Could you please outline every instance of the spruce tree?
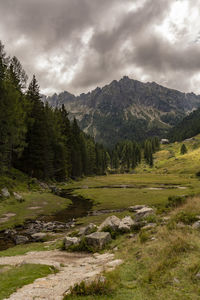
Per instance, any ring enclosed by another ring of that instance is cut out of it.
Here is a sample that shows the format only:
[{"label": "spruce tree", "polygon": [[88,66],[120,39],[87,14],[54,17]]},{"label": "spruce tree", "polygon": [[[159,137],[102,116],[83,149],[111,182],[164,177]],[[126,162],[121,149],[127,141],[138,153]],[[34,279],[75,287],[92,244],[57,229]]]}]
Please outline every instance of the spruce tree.
[{"label": "spruce tree", "polygon": [[22,159],[22,169],[30,175],[30,176],[44,179],[53,177],[53,155],[50,141],[50,137],[48,133],[47,118],[45,113],[44,106],[40,98],[39,86],[34,75],[27,92],[27,98],[31,106],[31,110],[29,114],[28,126],[27,139],[26,137],[27,146],[24,152]]},{"label": "spruce tree", "polygon": [[187,149],[185,145],[186,144],[182,144],[181,148],[180,153],[183,155],[187,153]]}]

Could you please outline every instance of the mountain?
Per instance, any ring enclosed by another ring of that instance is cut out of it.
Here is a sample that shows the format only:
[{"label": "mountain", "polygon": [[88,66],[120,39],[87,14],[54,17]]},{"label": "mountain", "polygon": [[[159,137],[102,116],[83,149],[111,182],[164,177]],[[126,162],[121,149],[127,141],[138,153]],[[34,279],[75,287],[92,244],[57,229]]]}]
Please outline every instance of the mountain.
[{"label": "mountain", "polygon": [[198,134],[200,133],[200,109],[198,109],[191,113],[187,116],[179,123],[171,129],[168,136],[171,141],[173,142],[178,141],[182,141],[189,138],[193,137]]},{"label": "mountain", "polygon": [[200,97],[192,93],[183,93],[176,90],[166,88],[154,82],[143,83],[139,81],[131,79],[126,76],[118,81],[115,80],[102,88],[97,87],[95,90],[86,94],[82,94],[77,97],[65,91],[59,94],[55,94],[51,97],[46,97],[45,100],[53,107],[64,105],[69,113],[70,118],[76,117],[81,128],[87,133],[95,137],[96,141],[100,142],[108,146],[112,146],[120,140],[128,139],[143,140],[151,136],[165,136],[172,126],[176,125],[187,115],[192,111],[200,106]]}]

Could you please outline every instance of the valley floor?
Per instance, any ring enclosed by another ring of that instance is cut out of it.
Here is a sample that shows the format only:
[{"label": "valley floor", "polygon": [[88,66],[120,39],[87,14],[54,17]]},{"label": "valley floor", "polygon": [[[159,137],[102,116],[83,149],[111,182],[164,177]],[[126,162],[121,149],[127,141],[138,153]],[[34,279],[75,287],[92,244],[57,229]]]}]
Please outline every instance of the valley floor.
[{"label": "valley floor", "polygon": [[[123,264],[105,275],[113,292],[108,295],[68,296],[70,300],[103,300],[107,299],[120,300],[164,300],[189,299],[193,300],[200,299],[200,236],[198,228],[194,228],[193,224],[200,219],[200,180],[194,175],[199,169],[199,136],[194,145],[188,145],[188,153],[182,157],[179,153],[180,144],[176,144],[165,146],[156,154],[154,169],[149,169],[145,164],[137,168],[134,174],[112,175],[86,178],[80,181],[69,183],[61,187],[73,189],[75,194],[91,199],[94,203],[90,215],[76,220],[76,228],[92,222],[98,225],[109,215],[115,215],[121,218],[127,215],[134,216],[128,210],[129,205],[144,204],[154,208],[156,212],[155,217],[148,221],[157,225],[154,227],[124,235],[118,236],[104,252],[109,261],[115,259],[123,260]],[[74,261],[74,255],[59,251],[64,233],[55,236],[56,240],[51,242],[20,245],[0,252],[0,265],[13,265],[19,261],[20,265],[24,260],[29,264],[35,263],[35,269],[39,263],[46,263],[50,266],[58,267],[59,272],[31,283],[37,278],[47,276],[36,271],[36,276],[21,289],[9,299],[26,299],[22,297],[25,290],[27,295],[34,290],[32,299],[39,299],[37,293],[43,285],[51,290],[55,285],[55,291],[59,281],[64,278],[61,295],[70,285],[80,281],[94,271],[102,271],[102,263],[98,264],[87,262],[94,259],[92,255],[83,254]],[[2,229],[18,224],[28,217],[36,218],[43,213],[50,214],[62,209],[72,202],[67,199],[53,195],[48,191],[28,191],[21,185],[21,192],[24,196],[26,201],[22,203],[13,203],[13,198],[0,203],[0,219],[7,213],[13,213],[17,216],[10,216],[8,220],[0,224]],[[170,197],[187,197],[186,202],[174,207],[168,207]],[[76,266],[80,269],[80,277],[76,277],[73,271]],[[4,275],[10,271],[5,269],[2,274]],[[44,294],[43,299],[52,299]],[[41,207],[31,211],[30,207]],[[75,279],[69,280],[73,274]],[[54,296],[55,300],[61,299]],[[61,261],[65,256],[66,260]]]}]

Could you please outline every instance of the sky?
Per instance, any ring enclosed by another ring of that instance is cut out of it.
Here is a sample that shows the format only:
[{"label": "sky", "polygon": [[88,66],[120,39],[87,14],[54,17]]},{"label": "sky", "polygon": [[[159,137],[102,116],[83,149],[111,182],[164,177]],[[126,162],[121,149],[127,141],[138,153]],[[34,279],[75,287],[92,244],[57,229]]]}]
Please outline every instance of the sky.
[{"label": "sky", "polygon": [[89,91],[97,87],[101,87],[115,79],[118,80],[125,75],[144,82],[154,81],[162,85],[182,91],[200,94],[200,0],[0,0],[0,38],[8,55],[17,57],[21,62],[30,79],[35,74],[43,94],[49,95],[66,90],[76,95]]}]

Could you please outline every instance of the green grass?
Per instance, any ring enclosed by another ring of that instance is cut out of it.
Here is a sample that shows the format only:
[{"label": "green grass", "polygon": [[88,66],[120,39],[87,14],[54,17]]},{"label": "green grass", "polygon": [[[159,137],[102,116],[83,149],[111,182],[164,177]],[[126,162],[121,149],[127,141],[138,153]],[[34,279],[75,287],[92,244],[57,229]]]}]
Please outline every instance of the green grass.
[{"label": "green grass", "polygon": [[[150,169],[144,162],[137,168],[135,174],[112,175],[106,176],[86,178],[79,182],[73,183],[70,186],[79,188],[74,192],[94,200],[94,205],[93,209],[108,209],[125,208],[131,205],[140,204],[145,204],[162,208],[168,203],[168,197],[172,196],[191,195],[198,195],[194,197],[187,198],[186,202],[177,207],[172,207],[168,213],[171,217],[170,226],[162,226],[158,225],[154,230],[140,232],[135,239],[127,239],[126,235],[118,237],[115,241],[112,242],[111,248],[118,247],[115,257],[124,259],[124,264],[120,266],[115,270],[105,274],[111,286],[114,291],[112,295],[70,296],[66,299],[75,300],[168,300],[200,300],[200,292],[199,281],[196,276],[200,269],[200,238],[199,231],[193,229],[189,226],[197,219],[200,214],[200,184],[199,180],[195,175],[200,169],[200,135],[193,140],[185,143],[189,153],[181,156],[180,151],[182,143],[176,143],[164,146],[155,156],[154,167]],[[111,214],[88,217],[80,219],[84,223],[91,221],[98,224]],[[134,189],[117,189],[95,188],[102,186],[120,185],[118,184],[126,184],[137,185]],[[186,187],[186,189],[177,189],[150,190],[146,188],[159,187],[163,185]],[[128,213],[126,212],[113,214],[121,217]],[[177,226],[181,221],[185,226]],[[140,189],[140,186],[147,186],[144,188]]]},{"label": "green grass", "polygon": [[44,251],[58,249],[60,248],[62,243],[62,239],[57,241],[50,243],[38,243],[40,242],[34,243],[24,244],[15,246],[2,251],[0,251],[0,257],[9,256],[23,255],[29,252],[36,251]]},{"label": "green grass", "polygon": [[[111,296],[72,296],[67,298],[73,300],[164,300],[189,299],[193,300],[200,299],[200,293],[199,282],[195,276],[200,270],[200,236],[198,231],[187,225],[195,221],[200,213],[200,197],[189,197],[186,202],[177,207],[171,207],[168,213],[172,220],[173,226],[161,226],[159,222],[157,228],[147,231],[143,231],[133,239],[128,239],[127,235],[119,236],[111,243],[110,248],[118,247],[115,258],[122,258],[125,262],[115,270],[105,274],[114,291]],[[169,197],[187,195],[200,195],[200,181],[195,175],[200,169],[200,136],[197,136],[193,142],[185,142],[188,152],[185,156],[180,154],[181,143],[162,146],[162,150],[155,154],[155,163],[152,169],[143,163],[135,170],[135,174],[112,175],[91,177],[64,185],[63,188],[75,188],[74,194],[79,194],[94,201],[93,210],[127,208],[132,205],[144,204],[158,208],[157,212],[160,213],[166,206]],[[31,192],[24,190],[23,194],[26,201],[20,204],[13,202],[13,198],[0,203],[0,216],[6,212],[17,212],[17,216],[9,220],[7,224],[1,224],[11,226],[24,220],[26,218],[33,218],[42,213],[49,214],[67,206],[71,201],[53,195],[49,193]],[[45,245],[41,243],[27,245],[20,245],[1,252],[0,256],[7,256],[24,254],[30,251],[37,251],[46,250]],[[85,224],[92,222],[99,224],[112,213],[95,216],[88,216],[78,219],[78,224]],[[113,214],[121,218],[132,213],[126,211]],[[114,185],[134,185],[134,188],[113,188]],[[52,249],[59,247],[60,242],[48,246]],[[41,206],[39,210],[28,210],[32,206]],[[183,228],[177,227],[179,222],[186,224]],[[107,185],[111,188],[102,188]],[[157,190],[151,188],[164,188]],[[184,188],[180,190],[178,186]],[[163,217],[159,215],[159,220]]]},{"label": "green grass", "polygon": [[[119,300],[162,300],[167,299],[172,300],[185,299],[200,299],[200,294],[199,281],[195,278],[200,269],[200,238],[198,232],[193,232],[188,228],[168,230],[166,227],[159,227],[152,232],[148,232],[148,238],[142,239],[138,236],[135,241],[126,238],[126,236],[121,237],[117,245],[119,249],[116,254],[117,257],[123,259],[124,263],[113,271],[105,274],[108,280],[111,288],[114,292],[108,297],[105,295],[98,296],[92,295],[83,297],[75,296],[68,297],[69,300],[104,300],[108,299]],[[153,241],[150,239],[153,235],[156,239]]]},{"label": "green grass", "polygon": [[[190,141],[178,142],[171,144],[162,146],[160,151],[155,154],[154,159],[155,157],[154,166],[151,171],[158,173],[163,173],[174,174],[182,174],[190,176],[190,175],[194,176],[197,171],[200,171],[200,168],[198,167],[200,159],[199,160],[200,154],[200,134],[193,138],[195,139]],[[183,143],[186,145],[188,152],[183,155],[180,154],[180,150]],[[137,169],[138,173],[145,169],[143,164]],[[150,171],[148,167],[147,166],[147,170]]]},{"label": "green grass", "polygon": [[0,272],[0,300],[2,299],[2,300],[8,297],[18,289],[25,285],[32,283],[35,279],[43,277],[45,277],[48,275],[56,272],[56,270],[52,267],[44,265],[36,265],[26,264],[21,266],[13,267],[9,268],[9,269],[2,272]]},{"label": "green grass", "polygon": [[[75,190],[74,193],[93,200],[94,202],[93,210],[110,209],[116,209],[127,208],[132,205],[141,204],[145,204],[150,206],[154,206],[158,208],[164,208],[168,201],[168,197],[173,196],[191,195],[200,193],[200,189],[199,180],[196,178],[191,178],[191,176],[179,174],[172,175],[166,174],[159,175],[152,172],[147,174],[134,174],[112,175],[87,178],[79,182],[70,185],[80,189]],[[136,188],[113,188],[113,185],[120,185],[134,185]],[[109,186],[112,188],[103,188],[103,186]],[[162,188],[161,190],[151,189],[153,188]],[[84,185],[90,188],[82,188]],[[98,187],[102,186],[102,188]]]},{"label": "green grass", "polygon": [[[43,214],[48,215],[52,214],[67,207],[71,202],[71,200],[60,197],[47,192],[26,192],[22,194],[25,201],[21,203],[17,202],[14,198],[7,199],[0,202],[0,218],[7,213],[12,213],[17,215],[11,217],[5,222],[0,224],[0,230],[19,224],[21,224],[27,219],[34,219]],[[29,209],[32,207],[39,207],[35,209]]]}]

